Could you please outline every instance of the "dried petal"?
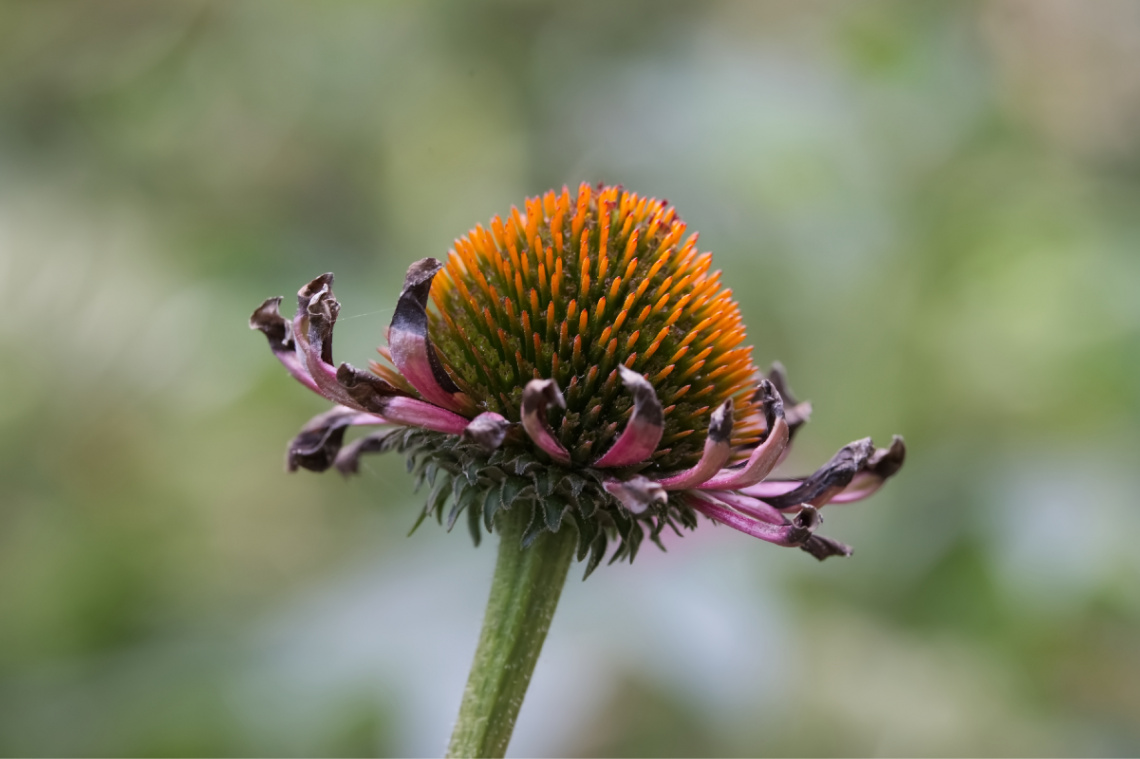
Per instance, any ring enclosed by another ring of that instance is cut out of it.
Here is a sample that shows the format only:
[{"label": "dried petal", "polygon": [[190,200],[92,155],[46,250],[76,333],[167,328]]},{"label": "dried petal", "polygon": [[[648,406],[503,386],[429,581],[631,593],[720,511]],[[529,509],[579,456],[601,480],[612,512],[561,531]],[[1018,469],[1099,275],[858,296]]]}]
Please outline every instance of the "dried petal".
[{"label": "dried petal", "polygon": [[278,296],[264,301],[251,316],[249,322],[250,328],[262,331],[267,337],[271,350],[293,377],[315,391],[320,392],[297,353],[291,324],[281,316],[279,309],[283,296]]},{"label": "dried petal", "polygon": [[327,273],[316,278],[298,291],[298,308],[293,321],[293,332],[297,353],[322,395],[342,405],[365,410],[337,381],[337,372],[332,363],[332,333],[340,307],[331,289],[333,274]]},{"label": "dried petal", "polygon": [[827,537],[813,534],[799,548],[821,561],[832,556],[849,556],[853,555],[853,549],[845,544]]},{"label": "dried petal", "polygon": [[286,463],[288,471],[295,471],[299,468],[320,472],[327,470],[333,463],[342,446],[345,433],[349,426],[384,424],[388,420],[373,414],[365,414],[343,406],[338,406],[311,419],[290,443],[287,452]]},{"label": "dried petal", "polygon": [[595,467],[603,468],[627,466],[645,461],[653,454],[663,435],[663,410],[652,385],[639,373],[619,365],[619,370],[623,384],[632,391],[634,398],[633,412],[622,433],[607,452],[594,463]]},{"label": "dried petal", "polygon": [[403,392],[386,381],[368,372],[358,369],[347,363],[343,363],[337,368],[336,377],[338,383],[358,406],[367,411],[378,413],[383,413],[387,399],[396,396],[404,396]]},{"label": "dried petal", "polygon": [[864,470],[858,473],[844,490],[831,498],[829,502],[838,504],[858,501],[873,495],[886,481],[900,470],[905,460],[906,450],[902,436],[894,435],[890,446],[886,448],[878,448],[868,459]]},{"label": "dried petal", "polygon": [[399,297],[391,323],[388,337],[392,360],[399,371],[426,400],[453,411],[463,411],[463,406],[455,396],[460,391],[443,367],[432,345],[428,332],[427,304],[432,281],[443,265],[439,260],[429,257],[416,262],[408,269],[403,289]]},{"label": "dried petal", "polygon": [[[867,460],[863,470],[857,473],[846,487],[827,501],[832,504],[840,504],[856,502],[872,495],[884,484],[886,480],[898,472],[904,462],[906,452],[904,440],[901,436],[895,435],[889,448],[877,448]],[[747,488],[742,491],[750,496],[767,501],[792,492],[803,485],[807,478],[790,480],[769,480]]]},{"label": "dried petal", "polygon": [[[870,438],[865,438],[844,446],[822,467],[793,489],[783,494],[763,497],[766,502],[779,509],[791,508],[803,504],[821,505],[826,503],[845,489],[865,466],[874,449]],[[761,487],[743,489],[744,493],[759,497],[757,489]]]}]

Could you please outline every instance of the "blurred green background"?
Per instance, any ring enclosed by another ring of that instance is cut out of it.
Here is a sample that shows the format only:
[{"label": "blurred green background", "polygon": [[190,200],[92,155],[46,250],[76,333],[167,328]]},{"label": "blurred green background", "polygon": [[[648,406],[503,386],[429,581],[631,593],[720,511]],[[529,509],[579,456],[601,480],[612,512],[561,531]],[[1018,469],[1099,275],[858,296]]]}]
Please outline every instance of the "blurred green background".
[{"label": "blurred green background", "polygon": [[0,3],[0,754],[15,755],[437,755],[444,749],[475,643],[494,550],[430,526],[406,538],[419,506],[398,457],[373,458],[360,478],[283,473],[284,443],[326,403],[289,379],[245,321],[255,305],[331,269],[343,307],[337,355],[362,365],[381,341],[406,266],[529,195],[584,180],[618,183],[676,204],[741,300],[758,364],[780,359],[816,411],[788,467],[809,471],[850,439],[904,433],[912,454],[902,474],[874,500],[828,512],[827,533],[857,546],[853,559],[823,563],[714,527],[568,586],[511,747],[514,755],[1137,755],[1140,745],[1140,3],[1127,1],[790,2],[339,3],[63,2]]}]

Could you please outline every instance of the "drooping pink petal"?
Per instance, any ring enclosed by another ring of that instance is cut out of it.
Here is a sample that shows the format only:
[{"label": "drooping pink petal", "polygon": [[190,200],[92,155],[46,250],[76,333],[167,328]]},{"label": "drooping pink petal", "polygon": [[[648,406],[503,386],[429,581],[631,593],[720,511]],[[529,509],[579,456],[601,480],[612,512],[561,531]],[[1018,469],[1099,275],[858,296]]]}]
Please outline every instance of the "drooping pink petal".
[{"label": "drooping pink petal", "polygon": [[832,556],[851,556],[852,550],[849,546],[829,538],[814,534],[823,519],[815,508],[806,506],[788,522],[782,526],[753,520],[713,501],[703,492],[685,493],[686,503],[709,518],[757,538],[782,546],[797,546],[821,561]]},{"label": "drooping pink petal", "polygon": [[657,448],[663,433],[663,410],[652,385],[639,373],[619,364],[618,368],[623,382],[633,393],[634,405],[632,414],[623,431],[607,452],[596,461],[592,466],[603,468],[628,466],[647,460]]},{"label": "drooping pink petal", "polygon": [[397,303],[390,326],[388,339],[391,356],[396,368],[425,399],[434,404],[453,411],[462,412],[464,407],[456,397],[460,391],[443,367],[428,335],[427,305],[433,277],[444,267],[440,261],[429,257],[412,264],[407,271],[404,286]]},{"label": "drooping pink petal", "polygon": [[464,429],[463,436],[472,440],[488,451],[494,451],[501,446],[511,426],[509,421],[500,414],[493,412],[484,412],[475,417]]},{"label": "drooping pink petal", "polygon": [[708,491],[702,490],[701,492],[749,516],[762,521],[778,525],[785,524],[787,520],[783,513],[761,500],[747,496],[735,491]]},{"label": "drooping pink petal", "polygon": [[565,464],[570,462],[569,453],[553,435],[546,418],[547,405],[556,405],[561,408],[565,408],[565,402],[556,382],[552,379],[542,380],[535,379],[528,382],[523,391],[520,410],[522,426],[528,435],[537,446],[558,463]]},{"label": "drooping pink petal", "polygon": [[761,381],[757,396],[766,417],[768,431],[766,437],[752,452],[748,460],[742,467],[723,469],[710,479],[699,486],[703,489],[734,490],[760,482],[771,473],[780,459],[790,437],[789,428],[786,422],[782,401],[772,382],[766,379]]},{"label": "drooping pink petal", "polygon": [[696,487],[712,477],[727,463],[731,455],[731,445],[730,441],[733,425],[733,403],[731,397],[715,410],[711,417],[702,457],[695,466],[687,470],[659,479],[660,484],[667,490],[681,490]]},{"label": "drooping pink petal", "polygon": [[782,546],[800,546],[810,537],[820,522],[818,513],[814,508],[806,507],[791,522],[785,519],[782,524],[775,524],[745,516],[717,502],[703,492],[684,494],[685,503],[709,518],[757,538]]},{"label": "drooping pink petal", "polygon": [[381,403],[381,412],[386,419],[397,424],[420,427],[428,430],[457,435],[462,434],[469,423],[468,419],[452,412],[421,400],[404,396],[394,396],[383,399]]},{"label": "drooping pink petal", "polygon": [[288,471],[296,471],[299,467],[319,472],[324,471],[332,465],[342,446],[345,433],[350,426],[387,424],[388,420],[378,415],[360,412],[354,409],[343,406],[338,406],[311,419],[290,443],[287,450],[286,463]]},{"label": "drooping pink petal", "polygon": [[806,478],[801,479],[785,480],[767,480],[748,487],[740,488],[740,492],[752,497],[762,499],[770,498],[782,495],[790,492],[801,486]]},{"label": "drooping pink petal", "polygon": [[669,499],[665,490],[658,482],[641,475],[636,475],[626,480],[608,479],[603,482],[603,488],[620,502],[634,515],[643,513],[654,503],[664,504]]},{"label": "drooping pink petal", "polygon": [[297,354],[291,323],[281,316],[279,309],[283,296],[278,296],[264,301],[250,317],[250,328],[262,331],[266,336],[272,351],[293,377],[314,391],[320,393],[319,389]]}]

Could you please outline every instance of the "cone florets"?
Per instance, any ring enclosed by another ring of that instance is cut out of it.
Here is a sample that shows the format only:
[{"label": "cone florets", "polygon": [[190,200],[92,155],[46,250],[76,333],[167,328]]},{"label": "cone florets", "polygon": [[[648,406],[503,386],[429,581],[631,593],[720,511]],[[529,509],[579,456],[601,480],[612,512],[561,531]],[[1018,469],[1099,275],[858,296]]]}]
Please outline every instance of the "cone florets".
[{"label": "cone florets", "polygon": [[700,456],[712,411],[731,397],[734,402],[734,446],[754,444],[764,427],[751,402],[759,372],[753,364],[738,306],[711,267],[711,254],[698,251],[697,238],[666,202],[613,187],[581,187],[576,198],[565,189],[527,200],[524,214],[514,207],[505,220],[497,217],[458,240],[430,290],[436,309],[429,314],[429,332],[456,381],[477,406],[518,422],[523,388],[530,379],[553,379],[564,393],[565,409],[551,410],[549,423],[574,464],[585,465],[607,450],[629,417],[633,400],[624,390],[617,366],[622,365],[648,378],[663,406],[664,435],[648,463],[653,470],[670,471],[693,465]]}]

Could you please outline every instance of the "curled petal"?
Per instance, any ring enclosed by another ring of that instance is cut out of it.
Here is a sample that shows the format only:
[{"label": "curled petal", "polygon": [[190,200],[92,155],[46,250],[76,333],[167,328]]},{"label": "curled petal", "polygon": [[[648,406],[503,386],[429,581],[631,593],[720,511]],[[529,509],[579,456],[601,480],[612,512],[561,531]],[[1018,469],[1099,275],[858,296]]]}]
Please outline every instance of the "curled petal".
[{"label": "curled petal", "polygon": [[453,411],[463,411],[463,407],[456,396],[460,391],[443,367],[428,335],[427,303],[433,278],[444,266],[438,259],[428,257],[416,262],[407,271],[404,286],[397,303],[390,326],[388,339],[391,356],[396,368],[425,399],[434,404]]},{"label": "curled petal", "polygon": [[377,415],[362,413],[350,408],[338,406],[311,419],[290,443],[287,450],[286,465],[289,472],[302,468],[318,472],[326,471],[333,463],[342,446],[345,433],[349,426],[384,424],[387,420]]},{"label": "curled petal", "polygon": [[[779,509],[791,508],[803,504],[821,506],[844,490],[864,467],[874,450],[870,438],[865,438],[844,446],[822,467],[794,488],[782,494],[763,497],[766,502]],[[748,495],[759,496],[754,488],[746,488],[742,491]]]},{"label": "curled petal", "polygon": [[685,495],[685,502],[707,517],[750,535],[775,544],[785,546],[801,546],[810,538],[822,520],[817,510],[809,506],[800,511],[791,521],[786,520],[780,525],[755,520],[734,511],[708,497],[703,493],[699,494],[691,493]]},{"label": "curled petal", "polygon": [[753,485],[762,481],[776,466],[785,450],[790,437],[789,427],[785,420],[783,404],[779,394],[771,381],[766,379],[761,381],[757,396],[766,417],[768,432],[763,442],[756,447],[743,467],[723,470],[700,486],[702,489],[733,490]]},{"label": "curled petal", "polygon": [[547,405],[556,405],[561,408],[565,408],[565,402],[556,382],[551,379],[546,380],[530,380],[524,388],[521,403],[521,420],[524,429],[535,444],[557,462],[563,464],[570,463],[570,457],[567,451],[553,435],[546,418]]},{"label": "curled petal", "polygon": [[727,463],[731,453],[731,445],[730,441],[733,425],[733,403],[731,397],[715,410],[711,417],[702,457],[694,467],[659,480],[660,484],[668,490],[680,490],[696,487],[712,477]]},{"label": "curled petal", "polygon": [[501,446],[510,427],[510,422],[503,416],[494,412],[484,412],[475,417],[464,429],[463,436],[472,440],[488,451],[493,451]]},{"label": "curled petal", "polygon": [[[889,447],[876,449],[867,459],[863,469],[857,473],[846,487],[829,498],[828,503],[837,504],[856,502],[872,495],[892,476],[899,471],[905,459],[906,451],[905,444],[902,437],[895,435]],[[742,492],[752,497],[770,502],[803,486],[807,478],[796,480],[781,480],[767,481],[743,489]]]},{"label": "curled petal", "polygon": [[663,433],[663,410],[652,385],[639,373],[620,365],[618,367],[623,383],[632,391],[634,398],[633,412],[623,431],[607,452],[596,461],[593,466],[603,468],[627,466],[647,460],[656,449]]},{"label": "curled petal", "polygon": [[266,335],[272,351],[293,377],[315,391],[319,392],[316,384],[297,355],[291,323],[281,316],[279,309],[283,296],[278,296],[264,301],[251,316],[249,322],[251,329],[260,330]]},{"label": "curled petal", "polygon": [[665,504],[668,499],[665,489],[657,482],[641,475],[636,475],[630,479],[624,480],[609,479],[603,482],[603,488],[620,502],[633,514],[640,514],[644,512],[654,503]]},{"label": "curled petal", "polygon": [[293,333],[298,357],[305,367],[322,395],[342,405],[363,409],[337,380],[337,372],[332,363],[332,333],[340,307],[331,289],[334,275],[327,273],[314,279],[298,291],[298,308],[293,321]]},{"label": "curled petal", "polygon": [[346,477],[359,473],[359,458],[364,454],[382,452],[385,448],[388,440],[394,432],[392,429],[364,436],[343,447],[336,455],[333,464],[340,473]]},{"label": "curled petal", "polygon": [[849,486],[830,499],[830,503],[849,503],[864,499],[878,491],[886,481],[900,470],[905,460],[906,450],[903,438],[898,435],[894,435],[890,447],[879,448],[868,458],[865,468],[855,476]]}]

